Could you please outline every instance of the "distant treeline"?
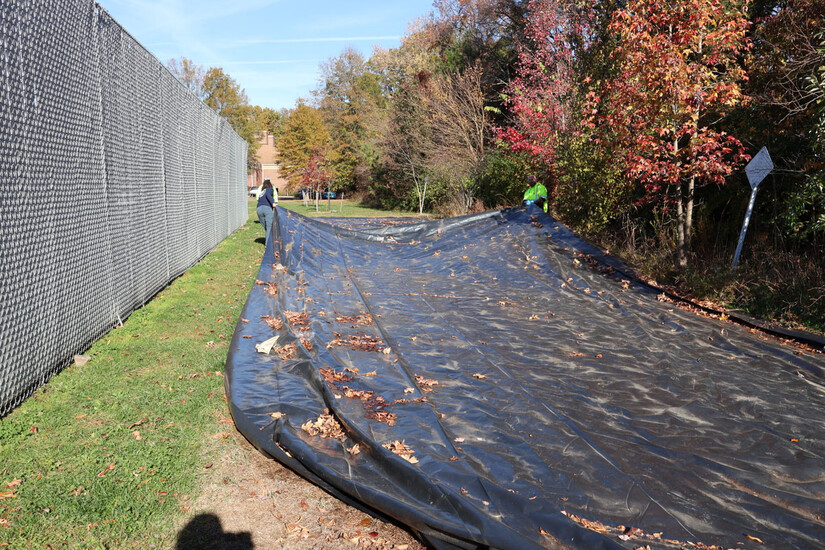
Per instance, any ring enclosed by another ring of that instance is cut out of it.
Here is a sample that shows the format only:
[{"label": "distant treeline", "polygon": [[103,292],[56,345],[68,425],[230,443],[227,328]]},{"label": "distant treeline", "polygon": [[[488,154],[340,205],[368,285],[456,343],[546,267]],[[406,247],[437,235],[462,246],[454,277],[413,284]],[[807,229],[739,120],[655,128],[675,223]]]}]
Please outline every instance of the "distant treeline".
[{"label": "distant treeline", "polygon": [[[412,23],[399,48],[374,51],[369,59],[349,48],[322,65],[322,79],[312,97],[283,112],[249,107],[248,126],[269,129],[277,135],[282,168],[293,187],[320,186],[354,192],[377,205],[427,211],[443,216],[520,203],[526,174],[537,174],[551,192],[552,213],[577,230],[622,253],[650,275],[705,296],[822,329],[825,316],[825,210],[825,1],[678,0],[436,0],[432,14]],[[728,270],[750,192],[743,166],[764,145],[777,167],[761,186],[741,268],[732,276]]]}]

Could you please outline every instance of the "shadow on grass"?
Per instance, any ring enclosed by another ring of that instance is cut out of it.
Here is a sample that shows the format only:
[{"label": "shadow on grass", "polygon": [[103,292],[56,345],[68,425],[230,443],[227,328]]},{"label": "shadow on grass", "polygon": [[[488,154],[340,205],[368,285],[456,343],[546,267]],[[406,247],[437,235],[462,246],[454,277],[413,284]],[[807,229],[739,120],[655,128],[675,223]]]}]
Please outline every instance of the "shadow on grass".
[{"label": "shadow on grass", "polygon": [[198,515],[191,519],[179,533],[175,550],[254,550],[250,532],[232,533],[224,533],[219,516],[207,513]]}]

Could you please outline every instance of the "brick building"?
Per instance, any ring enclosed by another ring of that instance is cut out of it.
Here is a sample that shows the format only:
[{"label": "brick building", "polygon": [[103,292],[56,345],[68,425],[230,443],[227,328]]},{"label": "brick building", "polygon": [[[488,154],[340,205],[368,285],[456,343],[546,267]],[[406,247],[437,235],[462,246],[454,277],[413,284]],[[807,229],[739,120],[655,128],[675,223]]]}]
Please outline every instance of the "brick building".
[{"label": "brick building", "polygon": [[286,180],[280,175],[274,136],[265,131],[257,137],[259,137],[259,148],[257,152],[257,158],[260,163],[260,168],[248,174],[248,187],[250,190],[261,185],[265,178],[269,178],[275,188],[278,190],[279,194],[285,194],[285,190],[288,184]]}]

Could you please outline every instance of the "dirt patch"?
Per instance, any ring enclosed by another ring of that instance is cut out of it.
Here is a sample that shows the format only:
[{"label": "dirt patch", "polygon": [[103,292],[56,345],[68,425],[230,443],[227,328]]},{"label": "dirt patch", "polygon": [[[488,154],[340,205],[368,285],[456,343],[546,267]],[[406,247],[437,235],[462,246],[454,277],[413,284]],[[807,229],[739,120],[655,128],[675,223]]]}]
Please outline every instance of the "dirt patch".
[{"label": "dirt patch", "polygon": [[204,489],[191,507],[185,523],[179,527],[175,538],[177,550],[212,549],[248,550],[276,548],[290,550],[328,549],[409,550],[427,550],[410,533],[394,525],[372,517],[340,501],[252,447],[238,431],[225,426],[224,439],[217,446],[217,451],[204,466],[205,476]]}]

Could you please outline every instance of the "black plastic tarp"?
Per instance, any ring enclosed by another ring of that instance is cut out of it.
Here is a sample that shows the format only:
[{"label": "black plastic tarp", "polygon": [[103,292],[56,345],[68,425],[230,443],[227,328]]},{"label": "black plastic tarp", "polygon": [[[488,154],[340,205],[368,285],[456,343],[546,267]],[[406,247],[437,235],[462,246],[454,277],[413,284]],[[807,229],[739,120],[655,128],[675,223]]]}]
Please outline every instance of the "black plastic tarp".
[{"label": "black plastic tarp", "polygon": [[[261,269],[232,341],[226,380],[233,416],[240,431],[259,448],[345,500],[401,521],[438,548],[675,548],[692,543],[725,548],[823,548],[825,538],[825,357],[746,328],[683,310],[660,293],[613,270],[608,259],[545,214],[532,206],[425,223],[332,225],[278,209]],[[269,339],[270,353],[255,349]]]}]

